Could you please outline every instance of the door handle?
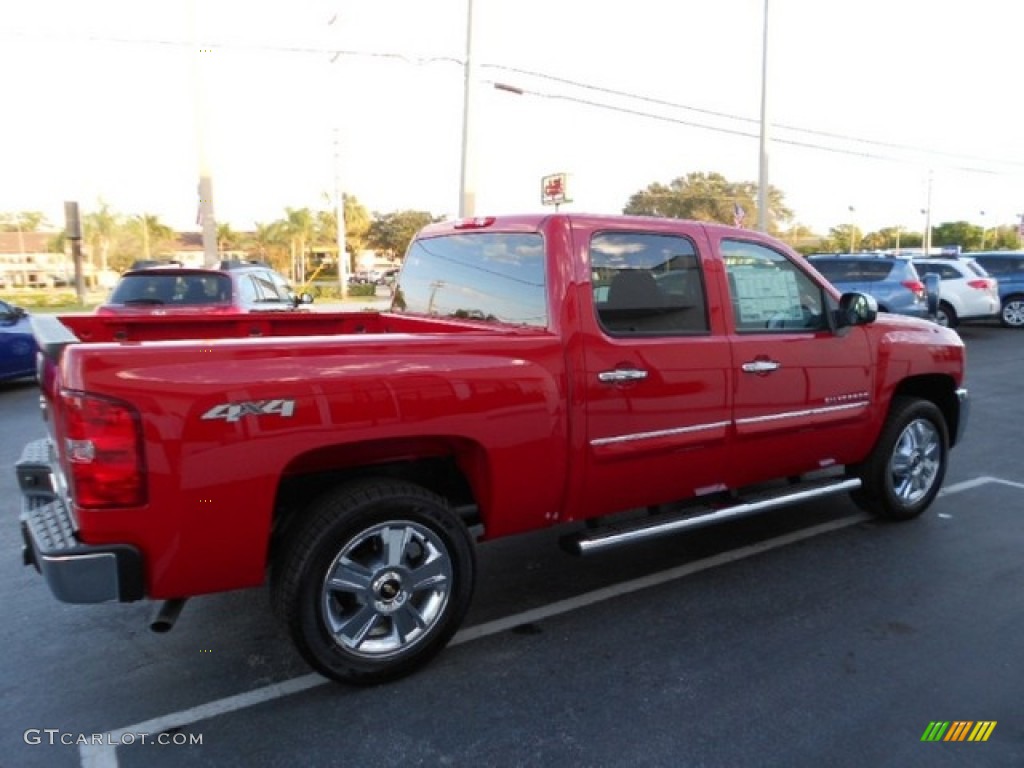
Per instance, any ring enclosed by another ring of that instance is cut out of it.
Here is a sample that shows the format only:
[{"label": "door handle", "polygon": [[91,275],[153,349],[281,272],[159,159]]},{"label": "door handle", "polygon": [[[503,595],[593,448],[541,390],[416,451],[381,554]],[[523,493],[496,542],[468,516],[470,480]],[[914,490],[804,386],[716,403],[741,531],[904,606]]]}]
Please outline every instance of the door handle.
[{"label": "door handle", "polygon": [[759,374],[768,373],[781,368],[781,364],[776,361],[764,359],[760,359],[749,362],[743,363],[740,368],[745,372]]},{"label": "door handle", "polygon": [[648,371],[637,369],[616,369],[598,373],[598,380],[605,383],[620,383],[644,380],[648,375]]}]

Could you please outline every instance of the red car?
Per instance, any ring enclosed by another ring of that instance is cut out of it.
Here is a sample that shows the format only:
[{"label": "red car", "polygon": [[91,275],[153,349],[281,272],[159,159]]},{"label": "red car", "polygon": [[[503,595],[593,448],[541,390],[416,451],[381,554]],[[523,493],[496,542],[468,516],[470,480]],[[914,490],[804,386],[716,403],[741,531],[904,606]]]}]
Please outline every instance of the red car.
[{"label": "red car", "polygon": [[270,311],[293,311],[313,300],[309,294],[296,295],[283,277],[266,264],[246,261],[222,261],[217,269],[183,267],[172,265],[133,269],[124,273],[105,304],[95,310],[100,315],[147,314],[239,314]]}]

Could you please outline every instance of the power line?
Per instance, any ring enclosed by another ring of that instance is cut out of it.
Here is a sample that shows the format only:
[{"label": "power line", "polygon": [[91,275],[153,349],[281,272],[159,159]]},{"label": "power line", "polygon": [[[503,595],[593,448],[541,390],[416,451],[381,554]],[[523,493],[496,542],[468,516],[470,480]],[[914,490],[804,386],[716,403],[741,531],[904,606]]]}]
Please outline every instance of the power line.
[{"label": "power line", "polygon": [[[682,104],[650,96],[619,90],[523,68],[492,64],[480,64],[481,68],[489,68],[550,81],[561,84],[671,108],[694,112],[714,117],[753,124],[759,124],[759,119]],[[952,153],[939,150],[923,150],[918,147],[901,143],[887,142],[820,130],[800,127],[782,123],[772,123],[773,127],[816,136],[871,145],[891,149],[904,150],[979,162],[1000,163],[1020,166],[1024,169],[1024,162],[1008,161],[1001,161],[958,153]]]},{"label": "power line", "polygon": [[[547,93],[525,89],[517,88],[518,92],[539,97],[566,101],[583,105],[701,129],[753,139],[759,138],[759,133],[744,130],[712,125],[670,116],[562,94]],[[792,139],[775,137],[772,142],[804,148],[877,160],[918,165],[922,162],[865,151],[825,145]],[[997,171],[982,168],[963,166],[945,166],[954,170],[991,175],[1002,175]],[[504,85],[492,81],[484,81],[497,86]]]},{"label": "power line", "polygon": [[[341,56],[402,61],[419,67],[438,63],[464,66],[464,60],[454,56],[414,56],[393,52],[260,43],[220,42],[200,41],[201,47],[231,51],[294,54],[321,56],[329,55],[334,59]],[[589,91],[738,122],[755,124],[759,121],[754,118],[688,105],[638,93],[634,93],[519,67],[482,62],[479,67],[535,78]],[[773,127],[817,137],[855,143],[903,152],[912,152],[924,157],[939,157],[995,166],[1008,166],[1024,170],[1024,162],[987,158],[922,148],[900,143],[882,141],[774,122]],[[517,88],[525,94],[568,102],[745,138],[759,138],[759,133],[689,120],[564,94],[549,93]],[[889,162],[927,166],[937,165],[929,162],[776,136],[772,142],[802,148]],[[124,45],[147,45],[187,49],[195,48],[194,42],[170,39],[90,35],[84,38],[85,42]],[[996,176],[1005,175],[1010,172],[974,166],[942,163],[943,167],[958,171]],[[25,38],[30,36],[14,31],[12,36]],[[485,82],[498,86],[504,85],[490,80]],[[50,37],[57,42],[68,42],[56,37]]]}]

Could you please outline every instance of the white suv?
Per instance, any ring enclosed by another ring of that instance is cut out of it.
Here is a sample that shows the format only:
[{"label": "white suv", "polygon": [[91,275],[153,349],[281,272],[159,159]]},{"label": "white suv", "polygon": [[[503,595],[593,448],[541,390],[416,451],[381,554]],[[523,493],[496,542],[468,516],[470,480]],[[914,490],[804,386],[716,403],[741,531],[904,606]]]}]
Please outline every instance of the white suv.
[{"label": "white suv", "polygon": [[979,264],[972,258],[960,257],[915,258],[913,263],[920,276],[935,274],[941,278],[939,307],[936,321],[941,325],[955,328],[960,322],[998,319],[1001,307],[998,291],[998,282]]}]

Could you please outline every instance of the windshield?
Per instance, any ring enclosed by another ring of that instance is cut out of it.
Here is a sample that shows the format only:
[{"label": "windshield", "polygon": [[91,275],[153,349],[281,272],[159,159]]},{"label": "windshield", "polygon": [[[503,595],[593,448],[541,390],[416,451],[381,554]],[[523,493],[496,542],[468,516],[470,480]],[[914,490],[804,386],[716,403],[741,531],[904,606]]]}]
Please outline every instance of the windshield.
[{"label": "windshield", "polygon": [[487,233],[475,232],[415,240],[407,254],[393,304],[392,311],[546,327],[548,320],[544,242],[540,234]]}]

